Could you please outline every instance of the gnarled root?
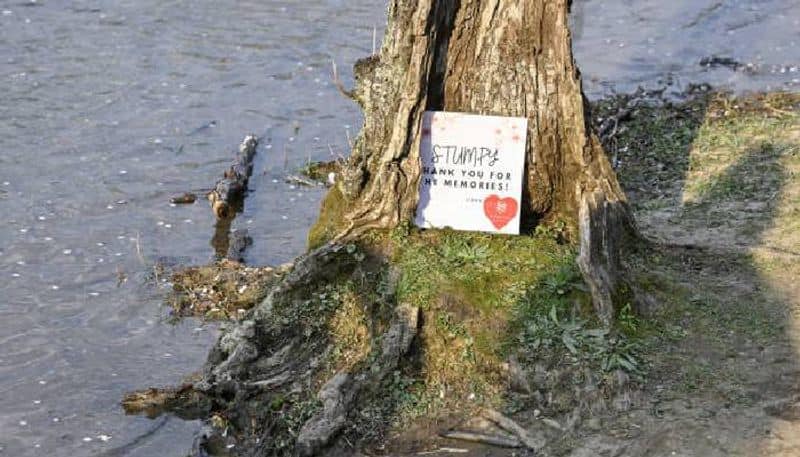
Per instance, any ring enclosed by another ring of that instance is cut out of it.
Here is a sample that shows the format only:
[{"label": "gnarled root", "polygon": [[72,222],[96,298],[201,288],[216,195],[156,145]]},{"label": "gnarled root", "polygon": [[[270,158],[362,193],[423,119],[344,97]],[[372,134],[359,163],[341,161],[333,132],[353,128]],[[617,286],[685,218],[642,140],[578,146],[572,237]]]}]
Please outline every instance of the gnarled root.
[{"label": "gnarled root", "polygon": [[409,351],[412,342],[417,333],[419,317],[419,308],[402,305],[397,308],[395,317],[388,331],[383,335],[381,354],[370,371],[371,376],[355,378],[351,373],[339,372],[325,384],[318,394],[319,399],[323,404],[323,410],[304,424],[297,439],[297,453],[301,456],[311,456],[330,443],[346,424],[347,417],[360,391],[369,384],[377,385],[397,367],[402,357]]},{"label": "gnarled root", "polygon": [[[369,257],[353,245],[329,244],[299,259],[291,270],[274,285],[260,304],[248,313],[242,321],[230,324],[213,348],[199,380],[176,389],[152,389],[128,395],[123,403],[129,413],[153,417],[168,412],[189,419],[205,418],[217,433],[206,431],[195,451],[196,456],[209,451],[205,442],[216,442],[209,438],[225,435],[225,443],[235,443],[232,455],[314,455],[322,452],[335,441],[364,394],[369,393],[394,371],[408,352],[418,331],[419,308],[398,304],[390,316],[383,310],[392,310],[393,295],[357,303],[356,308],[364,310],[371,334],[368,350],[372,355],[347,366],[336,365],[331,355],[337,342],[331,333],[330,320],[342,303],[337,287],[362,281],[382,269],[374,263],[379,257]],[[352,296],[364,301],[368,294],[355,292]],[[319,387],[321,382],[331,372],[336,373]],[[369,283],[370,290],[374,291],[375,283]]]}]

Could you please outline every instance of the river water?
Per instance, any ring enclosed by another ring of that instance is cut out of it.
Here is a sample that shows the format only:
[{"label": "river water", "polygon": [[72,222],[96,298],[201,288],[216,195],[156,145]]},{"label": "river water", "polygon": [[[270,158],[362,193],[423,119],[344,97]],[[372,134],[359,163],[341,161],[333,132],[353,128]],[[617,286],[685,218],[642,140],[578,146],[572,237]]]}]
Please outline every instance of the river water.
[{"label": "river water", "polygon": [[[240,1],[123,0],[114,1],[0,0],[0,371],[0,456],[181,456],[198,425],[173,419],[125,418],[118,404],[124,392],[150,385],[171,385],[202,365],[216,328],[193,320],[171,325],[154,265],[203,264],[212,258],[213,219],[205,202],[177,207],[169,205],[170,196],[211,186],[231,160],[234,149],[246,132],[263,136],[246,208],[235,224],[249,229],[256,242],[247,254],[251,264],[281,263],[300,253],[323,191],[295,188],[282,182],[286,169],[347,152],[348,136],[354,136],[361,121],[357,107],[340,96],[330,81],[331,59],[336,59],[344,83],[350,85],[352,62],[373,50],[373,31],[382,32],[386,3],[366,0]],[[649,85],[708,82],[738,90],[800,89],[800,0],[713,1],[709,0],[575,0],[573,22],[576,54],[590,98]],[[702,67],[699,60],[713,55],[735,59],[751,68]]]}]

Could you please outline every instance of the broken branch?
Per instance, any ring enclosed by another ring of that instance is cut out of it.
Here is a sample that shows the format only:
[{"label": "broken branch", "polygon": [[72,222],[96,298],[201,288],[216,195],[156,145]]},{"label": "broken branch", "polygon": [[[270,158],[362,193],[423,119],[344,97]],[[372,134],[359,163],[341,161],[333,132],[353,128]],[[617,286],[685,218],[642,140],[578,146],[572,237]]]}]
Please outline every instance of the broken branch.
[{"label": "broken branch", "polygon": [[226,219],[231,218],[242,209],[244,194],[247,189],[248,181],[252,173],[254,158],[258,141],[254,135],[247,135],[239,148],[239,153],[234,164],[225,172],[223,179],[219,180],[213,190],[207,195],[213,212],[218,219]]}]

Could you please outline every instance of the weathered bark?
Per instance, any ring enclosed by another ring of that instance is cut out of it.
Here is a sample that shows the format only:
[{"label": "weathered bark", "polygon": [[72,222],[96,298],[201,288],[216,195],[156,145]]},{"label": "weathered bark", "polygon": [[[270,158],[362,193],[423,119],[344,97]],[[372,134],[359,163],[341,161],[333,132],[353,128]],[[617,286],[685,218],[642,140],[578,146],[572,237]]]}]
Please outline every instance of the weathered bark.
[{"label": "weathered bark", "polygon": [[364,108],[365,122],[336,190],[348,201],[337,239],[351,238],[373,228],[391,228],[412,218],[417,204],[420,173],[419,136],[423,111],[436,110],[522,117],[529,119],[522,218],[527,227],[538,221],[564,220],[574,230],[581,230],[581,269],[591,287],[598,315],[608,322],[613,314],[612,298],[619,288],[619,238],[635,232],[623,192],[596,136],[591,131],[578,70],[573,59],[568,21],[569,0],[426,0],[412,1],[395,0],[390,3],[388,27],[380,55],[361,60],[355,66],[356,85],[351,95]]},{"label": "weathered bark", "polygon": [[[591,134],[578,72],[573,61],[567,20],[569,0],[391,0],[389,8],[389,22],[380,54],[359,61],[355,67],[356,87],[348,93],[364,108],[365,124],[329,198],[336,197],[336,212],[327,204],[320,217],[328,243],[299,259],[293,268],[243,320],[224,332],[212,351],[199,380],[192,385],[189,405],[157,390],[158,407],[173,411],[211,411],[226,418],[236,432],[235,455],[284,455],[290,451],[275,438],[293,433],[292,454],[335,453],[336,437],[356,414],[351,410],[364,403],[366,395],[392,373],[409,350],[420,324],[417,308],[396,302],[392,291],[379,298],[395,310],[390,322],[380,322],[380,303],[362,303],[366,311],[373,314],[374,358],[364,359],[364,365],[346,368],[323,380],[320,366],[331,346],[326,328],[314,325],[330,318],[331,310],[313,301],[327,282],[366,277],[370,262],[354,254],[359,236],[372,229],[390,229],[412,219],[417,205],[420,170],[419,134],[424,110],[441,110],[527,118],[529,122],[522,215],[526,224],[561,220],[580,233],[579,265],[591,289],[598,316],[610,323],[623,284],[619,251],[625,236],[635,233],[623,192],[596,136]],[[500,414],[488,414],[494,423],[514,434],[509,444],[539,449],[543,442]],[[280,429],[280,416],[302,418],[302,426],[290,431]],[[293,397],[292,409],[276,415],[272,409],[285,409],[283,399]],[[303,406],[310,402],[316,405],[311,412]]]}]

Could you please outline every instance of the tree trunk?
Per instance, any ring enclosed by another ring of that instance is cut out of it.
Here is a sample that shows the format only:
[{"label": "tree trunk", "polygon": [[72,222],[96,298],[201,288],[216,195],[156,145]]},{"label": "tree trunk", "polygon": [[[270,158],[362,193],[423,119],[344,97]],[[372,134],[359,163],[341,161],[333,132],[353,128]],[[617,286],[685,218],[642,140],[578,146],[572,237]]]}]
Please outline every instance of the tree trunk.
[{"label": "tree trunk", "polygon": [[335,193],[344,200],[341,220],[331,221],[323,215],[320,225],[334,225],[325,229],[336,240],[354,238],[368,230],[390,228],[413,218],[417,203],[420,174],[419,138],[423,111],[434,110],[529,118],[522,216],[523,226],[559,220],[566,222],[572,233],[580,230],[579,266],[589,284],[598,316],[608,323],[613,316],[613,303],[620,288],[618,251],[622,237],[635,233],[624,195],[597,137],[590,130],[579,74],[573,59],[568,21],[569,0],[393,0],[390,5],[388,25],[380,55],[362,59],[355,66],[356,86],[350,94],[364,108],[365,122]]},{"label": "tree trunk", "polygon": [[[314,250],[300,258],[257,307],[222,333],[201,373],[184,389],[150,390],[129,397],[129,410],[156,413],[163,409],[187,418],[208,417],[215,432],[201,436],[196,456],[222,443],[233,455],[252,456],[277,455],[352,454],[348,441],[336,438],[353,418],[374,416],[375,410],[353,413],[374,398],[392,402],[384,388],[415,348],[414,340],[425,339],[425,316],[419,304],[400,303],[393,290],[399,281],[382,251],[361,250],[359,239],[366,231],[393,228],[414,219],[421,171],[419,144],[422,115],[428,109],[528,118],[528,136],[522,218],[526,226],[564,220],[580,245],[578,263],[591,292],[596,312],[603,321],[610,324],[622,287],[619,252],[625,236],[636,235],[625,198],[596,136],[590,130],[578,72],[574,65],[567,21],[569,0],[390,0],[388,26],[380,54],[360,61],[355,66],[356,87],[349,94],[365,109],[365,123],[337,183],[326,198],[310,238]],[[351,282],[351,312],[343,320],[358,326],[351,334],[368,336],[368,350],[356,365],[336,367],[333,377],[325,370],[331,352],[354,345],[333,340],[329,322],[337,306],[343,307],[342,291],[332,286],[345,280]],[[533,448],[541,446],[526,434],[517,433],[519,442]],[[429,347],[416,347],[420,358]]]}]

